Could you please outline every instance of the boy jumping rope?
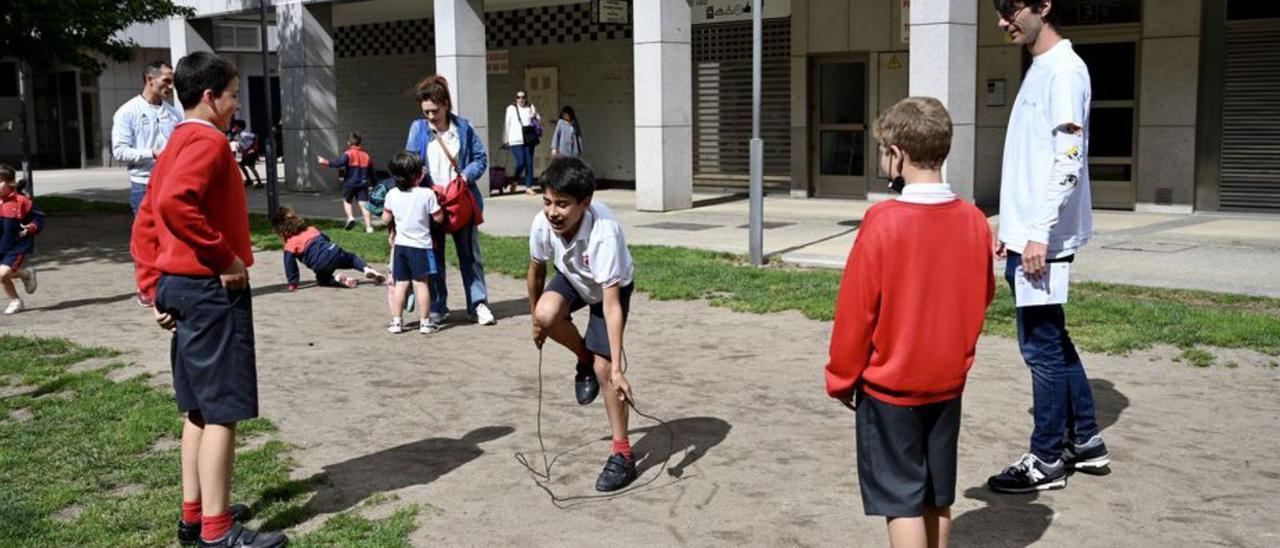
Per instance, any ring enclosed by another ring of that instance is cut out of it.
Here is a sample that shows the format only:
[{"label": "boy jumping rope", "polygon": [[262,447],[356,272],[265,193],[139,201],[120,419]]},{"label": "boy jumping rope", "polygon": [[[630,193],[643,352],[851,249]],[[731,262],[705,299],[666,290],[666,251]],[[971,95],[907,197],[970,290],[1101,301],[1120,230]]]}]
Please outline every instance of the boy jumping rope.
[{"label": "boy jumping rope", "polygon": [[[622,489],[636,478],[636,467],[628,435],[628,401],[634,402],[631,388],[623,373],[623,337],[633,286],[633,265],[620,224],[606,205],[592,202],[596,179],[591,169],[579,159],[566,157],[554,160],[545,171],[541,182],[543,189],[543,211],[534,217],[530,237],[531,260],[527,278],[530,308],[533,312],[532,337],[539,350],[548,337],[577,355],[576,398],[580,406],[592,403],[602,387],[606,393],[605,406],[612,433],[611,455],[597,481],[596,490],[607,492]],[[590,312],[585,336],[579,334],[570,317],[570,313],[589,306]],[[558,272],[546,287],[546,264],[553,260]]]},{"label": "boy jumping rope", "polygon": [[857,471],[865,514],[886,516],[890,543],[894,547],[946,546],[951,526],[950,508],[955,498],[957,447],[961,416],[961,398],[987,308],[995,292],[988,221],[974,205],[957,198],[939,172],[951,148],[952,122],[943,105],[934,98],[910,97],[890,107],[876,123],[875,132],[880,142],[880,167],[903,192],[899,199],[877,204],[867,211],[846,265],[838,297],[826,376],[827,393],[856,412]]},{"label": "boy jumping rope", "polygon": [[131,247],[137,266],[138,287],[155,301],[154,316],[160,327],[173,332],[171,353],[173,382],[179,411],[185,414],[181,446],[182,516],[178,524],[179,543],[215,547],[275,548],[288,544],[282,533],[257,533],[238,524],[249,516],[247,507],[229,503],[235,451],[236,423],[259,416],[252,311],[247,267],[253,264],[245,193],[241,173],[222,133],[239,106],[237,68],[210,52],[196,52],[178,61],[174,82],[187,119],[178,125],[156,166],[133,228]]}]

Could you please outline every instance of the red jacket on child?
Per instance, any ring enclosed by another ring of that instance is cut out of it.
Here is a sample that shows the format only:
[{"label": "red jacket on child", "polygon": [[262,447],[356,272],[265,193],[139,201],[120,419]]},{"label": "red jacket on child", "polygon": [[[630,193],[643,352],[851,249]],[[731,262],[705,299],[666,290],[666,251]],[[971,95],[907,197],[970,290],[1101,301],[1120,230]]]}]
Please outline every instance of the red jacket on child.
[{"label": "red jacket on child", "polygon": [[191,276],[215,276],[227,269],[238,256],[247,267],[253,264],[246,199],[241,174],[223,133],[208,122],[188,119],[177,126],[156,164],[132,230],[131,249],[135,261],[138,289],[145,295],[152,298],[161,273]]},{"label": "red jacket on child", "polygon": [[938,204],[910,203],[896,200],[879,203],[868,209],[846,264],[837,301],[826,378],[828,395],[839,398],[850,397],[857,388],[883,402],[900,406],[917,406],[960,397],[968,371],[973,364],[976,343],[984,322],[986,309],[994,295],[992,236],[985,216],[973,204],[956,199]]}]

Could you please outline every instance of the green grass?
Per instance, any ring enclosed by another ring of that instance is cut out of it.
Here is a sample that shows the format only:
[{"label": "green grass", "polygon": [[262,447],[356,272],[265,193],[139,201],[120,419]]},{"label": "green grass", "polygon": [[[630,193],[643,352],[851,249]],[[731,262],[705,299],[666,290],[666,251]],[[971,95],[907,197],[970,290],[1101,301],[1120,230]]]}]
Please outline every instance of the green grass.
[{"label": "green grass", "polygon": [[[1280,355],[1280,299],[1186,290],[1176,290],[1091,282],[1073,283],[1067,314],[1073,340],[1082,349],[1095,352],[1122,353],[1164,344],[1186,349],[1201,347],[1247,348],[1272,355]],[[659,300],[707,299],[711,304],[745,312],[763,313],[797,310],[810,319],[831,321],[841,274],[837,271],[776,266],[755,268],[745,264],[741,256],[675,247],[635,245],[629,247],[635,260],[638,289]],[[527,239],[518,237],[481,236],[486,269],[523,279],[528,267]],[[358,231],[343,231],[339,222],[319,220],[313,222],[343,247],[374,263],[386,263],[388,252],[385,233],[368,234]],[[1011,294],[1001,278],[997,296],[987,315],[985,334],[1014,337],[1014,311]],[[254,244],[262,249],[280,249],[282,243],[271,233],[263,216],[250,216]]]},{"label": "green grass", "polygon": [[[91,358],[110,359],[118,354],[110,349],[80,347],[64,340],[0,336],[0,386],[17,382],[38,387],[35,393],[0,399],[0,466],[4,479],[0,483],[0,546],[172,546],[181,495],[179,450],[174,442],[180,434],[180,424],[170,393],[148,385],[144,377],[114,383],[101,371],[67,373],[66,366]],[[257,502],[255,510],[264,521],[290,527],[298,522],[289,516],[303,516],[309,488],[293,489],[282,495],[281,487],[298,484],[288,476],[293,467],[287,444],[271,439],[250,449],[243,447],[246,441],[271,434],[275,427],[259,418],[239,425],[241,446],[237,458],[234,500]],[[415,529],[416,507],[407,507],[382,520],[368,520],[351,511],[333,517],[320,528],[295,540],[299,546],[408,546],[408,534]]]}]

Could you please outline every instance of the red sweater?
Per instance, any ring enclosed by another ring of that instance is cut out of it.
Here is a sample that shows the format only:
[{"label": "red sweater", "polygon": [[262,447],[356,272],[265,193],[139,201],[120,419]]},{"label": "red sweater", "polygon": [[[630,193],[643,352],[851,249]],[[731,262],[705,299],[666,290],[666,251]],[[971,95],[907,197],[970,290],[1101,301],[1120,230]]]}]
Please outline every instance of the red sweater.
[{"label": "red sweater", "polygon": [[959,199],[931,206],[894,200],[877,204],[867,211],[846,265],[837,301],[826,380],[828,394],[838,398],[850,396],[858,387],[882,402],[901,406],[917,406],[960,397],[974,357],[976,343],[995,290],[990,228],[984,216],[974,205]]},{"label": "red sweater", "polygon": [[246,201],[241,173],[222,133],[211,125],[195,121],[178,124],[152,172],[147,192],[133,226],[131,248],[135,260],[138,288],[144,295],[153,296],[156,283],[161,273],[193,276],[213,276],[225,271],[238,256],[248,267],[253,264]]}]

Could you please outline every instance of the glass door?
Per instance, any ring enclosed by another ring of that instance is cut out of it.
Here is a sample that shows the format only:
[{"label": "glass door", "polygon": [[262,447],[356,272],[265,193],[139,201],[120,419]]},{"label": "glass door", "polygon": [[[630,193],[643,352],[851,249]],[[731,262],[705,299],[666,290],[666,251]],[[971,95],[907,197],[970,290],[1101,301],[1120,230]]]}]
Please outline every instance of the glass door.
[{"label": "glass door", "polygon": [[821,196],[865,198],[867,193],[867,62],[861,59],[845,60],[818,60],[815,69],[814,95],[811,99],[813,156],[811,164],[815,171],[816,193]]}]

